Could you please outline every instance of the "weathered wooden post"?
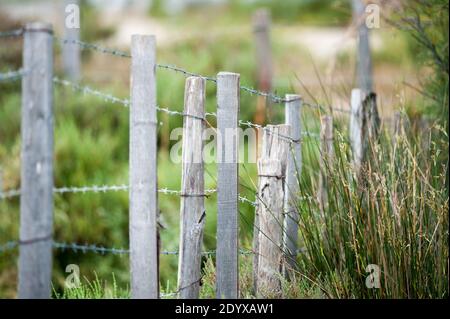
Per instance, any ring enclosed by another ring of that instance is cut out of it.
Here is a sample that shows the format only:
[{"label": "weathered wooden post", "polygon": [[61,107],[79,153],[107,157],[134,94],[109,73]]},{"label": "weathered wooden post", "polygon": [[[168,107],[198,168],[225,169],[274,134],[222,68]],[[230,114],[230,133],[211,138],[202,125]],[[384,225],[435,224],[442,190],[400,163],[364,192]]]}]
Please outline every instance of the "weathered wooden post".
[{"label": "weathered wooden post", "polygon": [[[266,92],[270,92],[272,88],[273,67],[272,62],[272,57],[270,39],[270,26],[271,22],[270,13],[267,9],[263,8],[258,10],[254,13],[253,20],[253,29],[255,40],[257,75],[257,85],[259,90]],[[254,121],[255,123],[263,125],[265,121],[266,107],[270,113],[270,100],[261,96],[257,96],[257,106]]]},{"label": "weathered wooden post", "polygon": [[290,137],[296,143],[290,143],[290,148],[288,154],[288,159],[286,171],[285,196],[284,210],[285,214],[284,223],[283,243],[285,256],[285,263],[283,263],[285,277],[289,278],[289,274],[291,270],[296,269],[296,261],[298,246],[298,222],[299,218],[298,213],[299,184],[302,166],[301,147],[301,123],[300,121],[302,101],[300,95],[287,94],[285,97],[287,101],[285,104],[285,123],[291,127],[291,132]]},{"label": "weathered wooden post", "polygon": [[324,213],[328,204],[328,173],[332,164],[334,154],[333,145],[333,118],[330,116],[321,116],[321,128],[320,137],[321,141],[320,148],[320,165],[319,188],[318,196],[319,206],[322,214],[324,217]]},{"label": "weathered wooden post", "polygon": [[372,93],[365,94],[361,89],[353,89],[351,97],[351,108],[350,123],[349,127],[350,131],[350,141],[353,154],[353,160],[354,168],[358,176],[361,169],[361,165],[366,159],[367,151],[370,143],[374,143],[377,141],[379,132],[379,125],[380,121],[377,109],[376,100],[376,95]]},{"label": "weathered wooden post", "polygon": [[222,72],[217,75],[217,119],[218,147],[217,158],[218,162],[217,197],[217,242],[216,265],[216,294],[217,298],[238,298],[238,232],[239,228],[238,219],[238,198],[239,192],[238,188],[239,180],[238,168],[239,158],[239,128],[238,124],[239,118],[240,95],[239,84],[240,75],[235,73]]},{"label": "weathered wooden post", "polygon": [[259,228],[258,239],[259,243],[257,255],[258,255],[258,261],[256,279],[256,295],[260,297],[281,297],[281,270],[282,264],[283,234],[284,185],[289,147],[290,141],[283,136],[290,136],[290,125],[270,125],[263,131],[262,152],[258,164],[259,187],[258,192]]},{"label": "weathered wooden post", "polygon": [[65,0],[63,4],[64,14],[64,38],[68,40],[62,48],[62,55],[63,71],[70,80],[75,81],[79,81],[81,74],[81,57],[80,46],[76,42],[80,40],[80,13],[79,0]]},{"label": "weathered wooden post", "polygon": [[185,114],[183,126],[182,157],[182,180],[181,184],[180,231],[178,282],[178,290],[180,298],[187,299],[198,298],[200,289],[201,271],[201,255],[203,235],[203,231],[206,214],[204,204],[204,175],[203,152],[203,141],[202,139],[204,127],[205,105],[205,79],[198,77],[190,77],[186,79],[184,105],[184,110]]},{"label": "weathered wooden post", "polygon": [[129,224],[130,242],[131,297],[139,299],[158,298],[159,294],[157,237],[157,216],[158,208],[157,185],[157,131],[155,63],[156,59],[156,40],[154,36],[138,35],[133,35],[131,41],[131,96],[130,119],[130,182],[129,196],[130,200],[130,220]]},{"label": "weathered wooden post", "polygon": [[23,56],[23,67],[26,72],[22,79],[22,103],[21,134],[22,138],[21,163],[20,235],[19,272],[18,279],[18,298],[50,298],[51,294],[52,249],[53,231],[53,70],[53,29],[51,24],[36,22],[25,25]]},{"label": "weathered wooden post", "polygon": [[357,30],[358,38],[357,61],[357,73],[358,85],[363,91],[366,94],[373,91],[372,66],[369,38],[369,30],[366,24],[366,20],[365,5],[362,0],[352,0],[353,10],[353,17]]}]

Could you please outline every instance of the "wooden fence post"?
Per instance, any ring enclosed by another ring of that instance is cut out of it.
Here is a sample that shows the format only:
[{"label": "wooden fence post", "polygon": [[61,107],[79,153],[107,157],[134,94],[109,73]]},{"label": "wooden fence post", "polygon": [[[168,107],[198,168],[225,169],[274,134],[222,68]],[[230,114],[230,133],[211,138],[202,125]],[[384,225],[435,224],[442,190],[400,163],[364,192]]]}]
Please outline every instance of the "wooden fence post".
[{"label": "wooden fence post", "polygon": [[256,289],[256,295],[260,297],[281,297],[281,275],[283,240],[283,220],[284,198],[284,184],[289,148],[289,141],[281,136],[290,136],[290,125],[270,125],[263,131],[262,152],[258,164],[259,187],[258,192],[259,228],[258,238],[259,244],[258,257],[258,261]]},{"label": "wooden fence post", "polygon": [[285,97],[287,101],[285,107],[285,120],[286,124],[291,126],[291,132],[290,137],[298,143],[291,143],[288,155],[288,159],[286,171],[285,196],[284,213],[285,211],[283,241],[285,257],[285,263],[283,264],[285,277],[289,279],[289,274],[291,270],[296,269],[296,261],[298,246],[298,210],[299,184],[301,173],[302,164],[301,149],[301,123],[300,119],[301,113],[301,97],[298,95],[287,94]]},{"label": "wooden fence post", "polygon": [[130,221],[129,225],[130,241],[131,296],[138,299],[151,298],[155,299],[159,297],[157,233],[157,215],[158,209],[157,186],[157,131],[155,66],[156,56],[156,41],[155,36],[133,35],[131,41],[131,97],[130,120],[130,188],[129,192],[130,204]]},{"label": "wooden fence post", "polygon": [[22,103],[21,134],[22,138],[21,163],[20,234],[19,274],[18,283],[18,298],[50,298],[51,294],[52,249],[53,237],[53,29],[50,24],[37,22],[27,24],[24,31],[23,67],[26,73],[22,79]]},{"label": "wooden fence post", "polygon": [[80,28],[74,27],[74,21],[71,19],[76,19],[77,14],[79,19],[79,0],[64,0],[64,35],[65,39],[69,40],[62,48],[62,58],[63,68],[64,72],[69,79],[73,81],[79,81],[81,74],[81,57],[80,46],[73,41],[80,41]]},{"label": "wooden fence post", "polygon": [[190,77],[186,79],[184,105],[184,110],[185,114],[183,126],[182,163],[181,202],[180,215],[181,219],[180,232],[178,280],[178,290],[180,298],[187,299],[198,298],[199,294],[201,275],[201,255],[203,235],[203,231],[206,214],[204,204],[204,176],[203,153],[203,141],[202,139],[204,127],[205,105],[205,79],[198,77]]},{"label": "wooden fence post", "polygon": [[353,12],[353,18],[357,28],[358,38],[357,63],[357,67],[358,85],[363,91],[366,94],[373,91],[372,66],[369,38],[369,30],[366,24],[365,14],[365,5],[362,0],[352,0]]},{"label": "wooden fence post", "polygon": [[321,141],[320,148],[320,165],[319,188],[318,196],[319,206],[323,216],[328,202],[328,173],[329,169],[332,164],[334,154],[333,145],[333,118],[330,116],[321,116],[321,128],[320,137]]},{"label": "wooden fence post", "polygon": [[218,152],[217,157],[218,161],[217,198],[217,241],[216,264],[216,294],[217,298],[230,298],[234,299],[238,298],[238,232],[239,228],[238,217],[238,192],[239,176],[238,172],[239,140],[239,130],[238,130],[240,95],[239,82],[240,75],[235,73],[220,72],[217,77],[217,114]]},{"label": "wooden fence post", "polygon": [[351,97],[351,110],[349,130],[350,130],[350,141],[353,154],[353,160],[354,168],[358,175],[361,169],[361,165],[366,160],[367,150],[370,143],[376,142],[379,132],[380,119],[378,114],[376,102],[376,95],[372,93],[365,94],[361,89],[353,89]]},{"label": "wooden fence post", "polygon": [[[273,73],[272,58],[270,40],[270,13],[267,9],[263,8],[258,10],[254,13],[253,20],[253,30],[255,39],[257,74],[257,85],[259,90],[266,92],[270,92],[272,88],[272,81]],[[270,115],[270,99],[258,95],[257,100],[257,106],[254,121],[255,123],[263,125],[265,121],[266,111],[266,106]]]}]

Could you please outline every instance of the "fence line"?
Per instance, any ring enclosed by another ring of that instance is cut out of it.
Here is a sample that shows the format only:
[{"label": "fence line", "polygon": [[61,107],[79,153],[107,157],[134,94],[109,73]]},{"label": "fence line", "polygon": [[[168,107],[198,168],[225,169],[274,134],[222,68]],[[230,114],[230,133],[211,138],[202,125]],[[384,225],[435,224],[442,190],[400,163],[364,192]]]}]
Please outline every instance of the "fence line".
[{"label": "fence line", "polygon": [[[76,187],[72,186],[66,186],[58,188],[54,188],[52,192],[61,194],[64,193],[103,193],[111,191],[113,192],[122,191],[128,191],[130,186],[123,184],[121,185],[103,185],[101,186],[97,185]],[[0,199],[7,199],[20,196],[20,189],[14,189],[10,190],[4,191],[0,193]],[[157,190],[159,193],[167,195],[175,195],[180,196],[184,193],[178,190],[174,190],[166,188],[161,188]],[[239,195],[239,200],[243,203],[247,203],[253,206],[257,206],[256,202],[249,199],[243,196]],[[207,197],[217,192],[217,189],[206,189],[204,193],[206,198]]]},{"label": "fence line", "polygon": [[[54,77],[53,81],[58,84],[68,87],[72,88],[74,91],[78,91],[84,93],[82,94],[87,94],[99,97],[108,102],[119,104],[127,108],[129,107],[131,103],[129,99],[119,98],[108,93],[105,93],[98,90],[90,87],[86,85],[81,85],[77,83],[64,79],[58,78],[59,77]],[[183,112],[172,110],[167,107],[157,106],[156,107],[157,111],[166,113],[170,115],[188,116],[190,115]],[[216,112],[205,112],[206,116],[216,117]]]},{"label": "fence line", "polygon": [[[159,68],[183,74],[189,81],[203,84],[186,86],[185,95],[185,107],[203,108],[205,81],[211,82],[219,86],[218,78],[194,73],[176,66],[156,63],[155,48],[156,44],[153,36],[132,36],[132,54],[73,39],[59,38],[39,28],[40,35],[55,39],[63,45],[77,45],[81,48],[125,58],[132,58],[132,84],[131,99],[123,99],[67,80],[52,76],[52,70],[46,70],[45,77],[50,75],[51,89],[54,83],[128,107],[133,105],[130,114],[130,185],[116,185],[45,188],[45,192],[64,194],[73,193],[130,191],[130,249],[108,248],[95,244],[62,243],[53,241],[52,235],[40,236],[32,235],[18,241],[10,241],[0,246],[0,253],[22,245],[27,246],[42,242],[56,249],[119,255],[130,254],[131,286],[132,298],[157,298],[159,294],[159,270],[158,255],[180,255],[179,269],[185,269],[184,275],[180,271],[177,292],[166,295],[179,295],[183,297],[198,297],[199,285],[202,278],[200,268],[202,255],[214,255],[216,251],[201,252],[203,224],[205,220],[204,197],[216,192],[216,189],[204,190],[204,183],[198,178],[193,181],[189,176],[193,169],[191,164],[183,166],[182,190],[156,189],[156,176],[156,111],[187,117],[184,121],[185,130],[191,134],[188,142],[183,137],[183,164],[191,146],[200,145],[199,138],[203,129],[196,125],[208,115],[222,120],[219,113],[196,112],[186,109],[182,112],[156,106],[156,88],[155,69]],[[292,145],[286,146],[285,140],[298,148],[304,137],[319,138],[319,134],[305,131],[290,135],[290,125],[264,126],[236,118],[237,125],[260,129],[264,132],[262,160],[258,163],[259,188],[255,202],[238,194],[231,199],[229,194],[219,193],[218,198],[226,199],[227,203],[234,201],[251,205],[256,211],[254,230],[257,245],[248,253],[255,255],[254,274],[258,280],[257,295],[264,295],[267,287],[278,295],[281,291],[277,274],[281,268],[282,255],[287,256],[283,242],[284,231],[283,222],[289,209],[283,206],[287,191],[284,187],[285,179],[293,181],[292,170],[286,172],[287,151]],[[182,221],[180,251],[157,251],[157,226],[155,221],[158,215],[157,193],[181,196]],[[303,101],[300,96],[280,96],[238,84],[236,90],[267,98],[276,103],[291,103],[301,100],[304,106],[325,111],[349,113],[355,120],[355,114],[348,110],[324,106]],[[226,246],[232,239],[217,247],[222,266],[237,267],[238,259],[234,257]],[[30,204],[19,189],[0,192],[0,200],[22,195],[21,206]],[[0,80],[9,81],[24,75],[21,70],[0,74]],[[20,31],[0,32],[0,37],[19,36],[25,31],[25,40],[30,37],[28,27]],[[37,50],[40,63],[47,63],[52,57],[51,53]],[[234,281],[227,290],[227,295],[239,297],[237,285]],[[296,192],[296,200],[316,200],[313,196],[301,196]],[[229,104],[233,96],[229,92],[220,97]],[[20,272],[29,269],[28,263],[21,262]],[[20,284],[27,281],[19,280],[19,296],[26,290]],[[218,223],[218,234],[224,231],[225,223]],[[43,296],[47,293],[35,290],[28,294]],[[203,102],[192,100],[188,97],[203,96]],[[29,228],[30,222],[21,221],[21,227]],[[42,163],[38,161],[35,169],[39,172]],[[196,170],[203,176],[203,165]],[[229,220],[234,218],[234,212],[230,211]],[[25,97],[31,93],[23,89]],[[36,158],[42,154],[34,151]],[[218,187],[219,191],[230,188]],[[270,133],[276,137],[272,139]]]},{"label": "fence line", "polygon": [[[54,35],[54,38],[62,44],[74,44],[78,45],[83,49],[96,51],[105,54],[107,54],[124,58],[131,58],[131,54],[120,50],[103,47],[99,45],[78,40],[65,38]],[[187,77],[190,76],[194,76],[203,78],[208,81],[213,83],[217,83],[217,79],[213,77],[200,74],[189,71],[174,65],[157,63],[156,66],[159,68],[173,71],[177,73],[180,73]],[[278,104],[289,102],[287,99],[269,92],[262,91],[243,85],[239,85],[241,90],[251,94],[268,98]],[[331,107],[327,107],[317,104],[303,101],[303,105],[309,107],[323,110],[332,109],[338,112],[349,113],[351,112],[348,110]],[[17,36],[21,36],[23,33],[23,29],[19,29],[5,32],[0,32],[0,37]]]},{"label": "fence line", "polygon": [[[61,194],[66,193],[103,193],[107,192],[128,191],[129,189],[129,185],[122,184],[120,185],[102,185],[80,186],[81,187],[73,186],[64,186],[57,188],[53,188],[53,193]],[[0,194],[0,199],[5,199],[20,196],[22,190],[18,189],[14,189],[10,190],[4,191]],[[166,188],[160,188],[157,192],[168,195],[176,195],[180,196],[184,193],[178,190],[174,190]],[[215,189],[205,189],[205,195],[206,197],[218,191]]]},{"label": "fence line", "polygon": [[106,101],[123,105],[125,107],[129,107],[131,102],[127,99],[123,99],[113,96],[113,95],[101,92],[95,89],[93,89],[88,86],[83,86],[79,84],[63,79],[57,78],[59,77],[54,77],[53,80],[55,83],[68,87],[72,88],[72,89],[83,93],[84,94],[88,94],[96,96],[103,99],[105,101]]},{"label": "fence line", "polygon": [[[114,96],[110,94],[104,93],[88,86],[83,86],[73,82],[55,77],[53,78],[54,82],[81,92],[84,94],[88,94],[96,96],[105,100],[106,101],[123,105],[125,107],[129,107],[131,102],[127,99],[122,99]],[[193,116],[184,112],[171,110],[168,108],[159,106],[155,106],[157,110],[171,115],[188,116]],[[258,129],[266,130],[267,128],[261,125],[250,122],[252,121],[247,121],[239,120],[239,125],[250,127]],[[306,131],[301,132],[302,137],[303,136],[314,138],[319,138],[319,134]],[[292,139],[291,137],[287,136],[280,135],[279,133],[273,133],[293,143],[300,143],[301,139]],[[205,112],[205,115],[217,118],[217,114],[214,112]]]},{"label": "fence line", "polygon": [[[111,254],[122,255],[129,254],[130,250],[125,248],[105,247],[99,244],[81,244],[74,242],[70,243],[53,241],[52,244],[53,248],[63,251],[72,251],[76,253],[80,252],[83,253],[87,253],[89,252],[101,254]],[[22,244],[17,240],[13,241],[8,241],[4,243],[0,244],[0,254],[9,251],[13,250],[22,245],[27,244],[25,243]],[[160,251],[159,254],[169,256],[174,255],[176,256],[180,254],[178,250],[169,251],[165,250],[166,251]],[[239,249],[238,252],[241,255],[253,255],[256,253],[254,251],[246,249]],[[210,250],[206,251],[201,251],[202,256],[213,256],[217,254],[217,250]],[[307,249],[301,248],[296,251],[299,253],[305,253]]]},{"label": "fence line", "polygon": [[[80,40],[68,39],[54,36],[56,40],[63,44],[77,44],[83,49],[93,50],[101,53],[116,56],[123,58],[131,58],[131,54],[120,50],[107,48],[99,45],[86,42]],[[212,83],[217,83],[217,78],[196,73],[187,70],[174,65],[157,63],[156,67],[176,72],[176,73],[180,73],[187,77],[192,76],[199,77],[204,79]],[[258,90],[244,85],[240,85],[240,89],[252,95],[256,95],[268,98],[274,102],[279,104],[287,102],[285,98],[272,93]]]}]

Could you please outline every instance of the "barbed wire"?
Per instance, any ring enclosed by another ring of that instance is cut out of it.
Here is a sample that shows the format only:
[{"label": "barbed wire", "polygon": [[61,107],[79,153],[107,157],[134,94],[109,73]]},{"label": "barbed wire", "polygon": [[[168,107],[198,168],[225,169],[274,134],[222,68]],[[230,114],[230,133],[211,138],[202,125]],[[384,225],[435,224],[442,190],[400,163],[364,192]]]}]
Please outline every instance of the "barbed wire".
[{"label": "barbed wire", "polygon": [[132,56],[128,53],[120,50],[103,47],[99,45],[86,42],[74,39],[63,38],[58,36],[54,35],[54,39],[61,43],[62,45],[69,44],[74,44],[78,45],[81,49],[93,50],[101,53],[125,58],[129,58]]},{"label": "barbed wire", "polygon": [[54,77],[53,80],[56,83],[64,86],[69,87],[76,91],[82,92],[84,94],[88,94],[96,96],[103,99],[105,101],[120,104],[126,107],[129,107],[130,103],[131,102],[127,99],[122,99],[114,96],[110,94],[99,91],[88,86],[83,86],[73,82],[63,79],[57,78],[59,77]]},{"label": "barbed wire", "polygon": [[[131,58],[131,54],[127,52],[116,49],[113,49],[101,46],[97,44],[89,43],[84,41],[59,37],[54,34],[54,38],[63,45],[70,44],[75,44],[86,50],[93,50],[105,54],[107,54],[124,58]],[[268,92],[261,91],[245,85],[240,85],[240,90],[244,91],[252,95],[262,96],[271,100],[274,102],[279,104],[293,101],[296,99],[287,98]],[[204,79],[213,83],[217,83],[217,79],[215,77],[207,76],[197,73],[192,72],[177,66],[168,64],[158,64],[155,65],[159,68],[173,71],[177,73],[181,73],[185,76],[194,76],[204,78]],[[24,28],[0,32],[0,37],[14,37],[23,36]],[[324,110],[328,109],[320,104],[315,104],[303,101],[303,105],[313,108],[318,108]],[[351,113],[349,110],[334,108],[329,107],[329,108],[339,112]],[[128,100],[118,101],[120,103],[130,105]],[[112,101],[115,99],[111,95]],[[95,89],[94,91],[90,93],[95,93]],[[128,103],[122,103],[127,101]]]},{"label": "barbed wire", "polygon": [[257,207],[257,202],[251,200],[243,196],[239,195],[238,198],[240,202],[249,204],[254,207]]},{"label": "barbed wire", "polygon": [[[106,101],[120,104],[126,107],[129,107],[131,103],[129,99],[123,99],[119,98],[107,93],[104,93],[96,89],[94,89],[88,86],[83,86],[73,82],[55,77],[54,82],[65,86],[70,87],[75,90],[79,91],[85,94],[89,94],[94,95],[101,98]],[[170,115],[187,116],[189,115],[185,113],[178,111],[172,110],[166,107],[156,106],[156,109],[159,111],[164,112]],[[268,130],[268,128],[261,125],[257,124],[247,121],[239,120],[239,124],[241,125],[259,129]],[[299,140],[295,140],[288,136],[277,133],[273,133],[293,143],[299,143]],[[319,138],[319,134],[305,131],[301,134],[308,137]],[[217,117],[217,114],[214,112],[206,112],[205,114],[206,116]]]},{"label": "barbed wire", "polygon": [[[129,185],[121,184],[123,185],[96,185],[76,187],[77,186],[65,186],[57,188],[53,188],[53,193],[59,194],[70,193],[101,193],[112,192],[125,191],[129,190]],[[7,199],[15,197],[20,196],[22,190],[18,189],[14,189],[3,192],[0,192],[0,199]],[[184,192],[177,190],[173,190],[166,188],[158,188],[158,193],[169,195],[175,195],[182,196]],[[216,189],[205,189],[205,195],[208,196],[216,192]]]},{"label": "barbed wire", "polygon": [[6,253],[4,252],[8,251],[15,249],[18,245],[18,242],[16,241],[8,241],[8,242],[1,244],[0,245],[0,253]]},{"label": "barbed wire", "polygon": [[18,189],[14,189],[12,190],[4,191],[0,191],[0,199],[7,199],[19,196],[20,194],[20,190]]},{"label": "barbed wire", "polygon": [[9,71],[4,73],[0,73],[0,82],[14,81],[20,79],[24,74],[25,76],[25,71],[22,69],[20,69],[16,71]]},{"label": "barbed wire", "polygon": [[[260,125],[261,124],[256,124],[249,121],[247,121],[239,120],[239,125],[245,126],[258,129],[262,129],[262,130],[270,132],[270,133],[280,137],[280,138],[285,140],[289,142],[290,143],[300,143],[302,139],[295,139],[289,136],[271,131],[269,127]],[[306,131],[304,131],[300,133],[302,136],[314,138],[319,138],[320,136],[319,134]]]},{"label": "barbed wire", "polygon": [[164,64],[156,64],[157,67],[163,69],[174,71],[175,73],[179,73],[182,74],[187,77],[190,76],[199,77],[205,79],[205,80],[216,84],[217,83],[217,79],[215,77],[207,76],[192,72],[179,67],[174,65]]},{"label": "barbed wire", "polygon": [[53,248],[59,249],[63,251],[68,250],[75,252],[80,252],[85,253],[90,252],[102,254],[111,253],[109,254],[119,255],[128,254],[130,253],[129,249],[115,248],[108,248],[95,244],[81,244],[73,243],[57,242],[53,242]]},{"label": "barbed wire", "polygon": [[[71,186],[66,186],[53,189],[53,193],[57,194],[72,193],[101,193],[112,192],[125,191],[129,190],[129,186],[124,184],[120,185],[97,185],[77,187]],[[12,190],[0,192],[0,199],[7,199],[20,196],[21,193],[20,189],[14,189]],[[166,188],[158,188],[158,193],[169,195],[175,195],[180,196],[184,193],[178,190],[174,190]],[[255,207],[258,205],[257,201],[253,201],[243,196],[239,195],[238,199],[240,202],[249,204]],[[215,189],[205,189],[205,195],[207,196],[212,195],[218,191]],[[315,198],[312,196],[304,196],[299,198],[299,200],[311,200]]]},{"label": "barbed wire", "polygon": [[[131,105],[131,101],[129,99],[125,99],[119,98],[108,93],[104,93],[98,90],[85,85],[81,85],[67,80],[58,78],[59,77],[54,77],[53,80],[56,83],[64,86],[69,87],[75,91],[81,92],[85,94],[93,95],[103,99],[104,101],[113,103],[120,104],[125,107],[129,107]],[[156,106],[156,109],[161,112],[168,113],[166,114],[173,115],[185,116],[189,115],[183,112],[182,112],[169,109],[168,107]],[[216,113],[212,112],[205,112],[205,116],[210,116],[217,117]]]},{"label": "barbed wire", "polygon": [[86,186],[78,187],[70,186],[66,186],[58,188],[53,188],[53,193],[57,193],[61,194],[68,193],[89,193],[87,192],[99,193],[123,191],[127,191],[129,189],[128,185],[127,185],[121,184],[123,185],[103,185],[99,186],[99,185]]},{"label": "barbed wire", "polygon": [[23,27],[22,28],[16,29],[4,31],[0,31],[0,38],[18,37],[22,36],[24,31]]},{"label": "barbed wire", "polygon": [[[92,253],[103,254],[101,255],[107,254],[120,255],[129,254],[130,250],[125,248],[105,247],[99,244],[88,244],[90,243],[81,244],[74,242],[69,243],[67,242],[61,242],[53,241],[52,244],[53,248],[58,249],[64,251],[69,251],[85,253],[91,252]],[[22,243],[16,240],[17,241],[7,241],[6,243],[0,244],[0,253],[3,253],[7,251],[13,250],[21,245],[26,245],[30,243]],[[168,251],[164,250],[159,252],[160,255],[179,255],[179,250]],[[203,251],[201,256],[209,256],[216,255],[216,250],[211,250],[207,251]],[[253,252],[249,250],[244,249],[240,249],[238,254],[246,255],[253,254]]]},{"label": "barbed wire", "polygon": [[[131,58],[131,54],[127,52],[115,49],[106,48],[99,45],[73,39],[62,38],[57,36],[53,37],[62,44],[74,44],[78,45],[83,49],[93,50],[104,54],[108,54],[124,58]],[[271,100],[275,103],[282,103],[289,102],[295,100],[291,98],[287,98],[268,92],[261,91],[245,85],[240,85],[240,90],[244,91],[252,95],[256,95],[261,96],[267,98]],[[206,76],[198,73],[192,72],[180,67],[174,65],[157,63],[156,66],[157,68],[164,69],[176,72],[184,75],[185,76],[191,76],[200,77],[208,81],[216,84],[218,80],[214,77],[210,76]]]}]

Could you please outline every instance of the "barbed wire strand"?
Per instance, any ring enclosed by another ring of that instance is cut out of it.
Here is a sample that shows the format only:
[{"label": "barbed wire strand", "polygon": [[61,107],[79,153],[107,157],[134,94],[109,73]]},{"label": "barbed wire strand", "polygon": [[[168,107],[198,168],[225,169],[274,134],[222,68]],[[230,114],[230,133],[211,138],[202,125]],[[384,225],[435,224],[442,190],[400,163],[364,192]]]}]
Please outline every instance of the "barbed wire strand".
[{"label": "barbed wire strand", "polygon": [[[129,190],[129,185],[121,184],[123,185],[96,185],[76,187],[77,186],[65,186],[53,189],[53,193],[59,194],[70,193],[101,193],[112,192],[125,191]],[[11,190],[0,192],[0,199],[7,199],[15,197],[20,196],[21,192],[19,188]],[[158,188],[158,193],[169,195],[176,195],[180,196],[184,194],[178,190],[174,190],[166,188]],[[216,189],[205,189],[205,195],[208,196],[216,192]]]},{"label": "barbed wire strand", "polygon": [[[88,86],[83,86],[73,82],[55,77],[54,82],[81,92],[85,94],[89,94],[94,95],[107,101],[120,104],[126,107],[130,107],[130,101],[127,99],[122,99],[114,96],[110,94],[99,91]],[[157,106],[156,109],[159,111],[164,112],[170,115],[188,116],[183,112],[171,110],[166,107]],[[257,124],[247,121],[239,120],[239,124],[245,126],[259,129],[268,130],[268,128],[261,125]],[[274,134],[290,142],[299,144],[300,140],[295,140],[288,136],[277,133],[271,132]],[[305,131],[301,133],[304,136],[315,138],[319,138],[319,134]],[[217,117],[217,114],[214,112],[206,112],[205,114],[206,116]]]},{"label": "barbed wire strand", "polygon": [[[101,254],[111,254],[118,255],[129,254],[131,250],[123,248],[105,247],[99,244],[91,244],[85,243],[85,244],[61,242],[53,241],[52,244],[53,248],[65,251],[65,250],[69,251],[85,253],[91,252]],[[18,241],[9,241],[0,245],[0,253],[8,251],[13,250],[21,245],[26,245],[30,243],[21,243]],[[178,250],[173,251],[162,251],[158,254],[163,255],[180,255]],[[216,250],[210,250],[208,251],[203,251],[201,254],[204,256],[211,256],[216,254]],[[240,249],[239,252],[240,254],[245,255],[252,254],[252,251],[244,249]]]},{"label": "barbed wire strand", "polygon": [[0,82],[2,82],[15,81],[19,79],[23,76],[25,75],[25,73],[23,69],[20,69],[16,71],[9,71],[4,73],[0,73]]},{"label": "barbed wire strand", "polygon": [[[68,87],[69,87],[76,91],[82,92],[84,94],[88,94],[96,96],[103,99],[105,101],[113,103],[120,104],[125,107],[130,107],[131,103],[129,99],[125,99],[119,98],[107,93],[104,93],[98,90],[85,85],[81,85],[67,80],[56,77],[52,78],[55,83]],[[187,116],[186,113],[169,109],[168,107],[156,106],[156,109],[161,112],[168,113],[166,114],[172,115]],[[206,112],[205,115],[210,116],[217,117],[216,113],[212,112]]]},{"label": "barbed wire strand", "polygon": [[[92,50],[105,54],[108,54],[124,58],[131,58],[131,54],[127,52],[116,49],[107,48],[99,45],[79,40],[64,38],[54,35],[54,38],[63,45],[70,44],[75,44],[79,46],[83,49]],[[245,85],[240,85],[240,90],[244,91],[252,95],[258,95],[269,99],[276,103],[284,103],[294,100],[291,98],[287,98],[268,92],[261,91]],[[189,71],[174,65],[166,64],[155,64],[159,68],[174,71],[174,72],[183,74],[185,76],[194,76],[204,78],[204,79],[213,83],[217,83],[217,79],[215,77],[207,76]],[[0,32],[0,37],[17,37],[23,35],[24,29],[22,28],[13,30]],[[303,105],[313,108],[318,108],[325,110],[326,108],[318,104],[314,104],[303,101]],[[348,113],[348,111],[341,109],[334,109],[337,111]]]},{"label": "barbed wire strand", "polygon": [[4,38],[19,37],[23,35],[24,29],[22,28],[18,28],[20,29],[16,29],[4,31],[0,31],[0,38]]},{"label": "barbed wire strand", "polygon": [[[78,45],[83,49],[93,50],[104,54],[108,54],[124,58],[131,58],[131,54],[127,52],[115,49],[103,47],[99,45],[86,42],[78,40],[63,38],[57,36],[53,36],[62,44],[74,44]],[[256,95],[261,96],[267,98],[271,100],[275,103],[283,103],[295,100],[291,98],[287,98],[268,92],[261,91],[244,85],[240,85],[240,90],[244,91],[252,95]],[[168,64],[161,64],[157,63],[156,67],[176,72],[184,75],[185,76],[194,76],[203,78],[207,81],[214,83],[217,83],[217,79],[215,77],[202,75],[202,74],[192,72],[177,66]]]}]

